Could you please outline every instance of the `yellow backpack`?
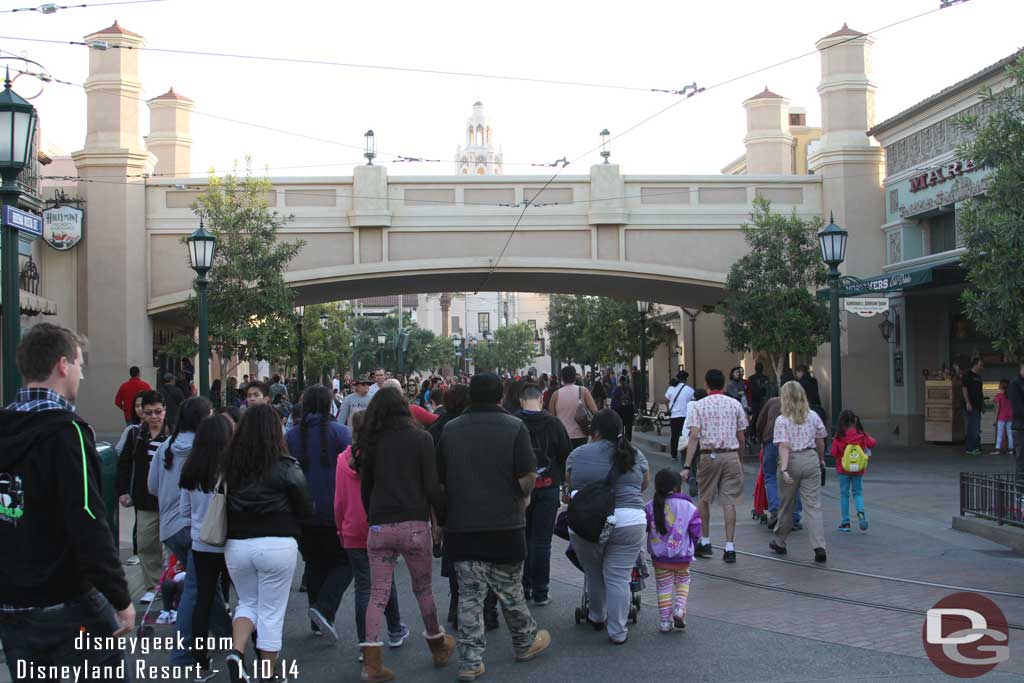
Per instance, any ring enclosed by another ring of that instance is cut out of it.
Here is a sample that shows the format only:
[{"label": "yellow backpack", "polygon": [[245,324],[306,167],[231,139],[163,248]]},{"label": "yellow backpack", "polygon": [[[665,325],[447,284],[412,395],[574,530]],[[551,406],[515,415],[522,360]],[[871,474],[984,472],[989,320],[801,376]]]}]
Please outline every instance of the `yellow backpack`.
[{"label": "yellow backpack", "polygon": [[862,474],[867,469],[869,456],[859,444],[849,444],[845,447],[841,461],[842,467],[845,472],[849,474]]}]

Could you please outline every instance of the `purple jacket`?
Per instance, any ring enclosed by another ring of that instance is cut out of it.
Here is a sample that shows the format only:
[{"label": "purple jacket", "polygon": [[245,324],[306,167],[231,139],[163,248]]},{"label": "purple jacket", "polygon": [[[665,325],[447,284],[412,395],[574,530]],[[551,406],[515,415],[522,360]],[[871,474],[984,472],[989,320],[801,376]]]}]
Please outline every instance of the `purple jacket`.
[{"label": "purple jacket", "polygon": [[653,510],[653,501],[647,503],[645,509],[648,526],[648,549],[653,561],[670,564],[679,564],[690,563],[693,558],[695,546],[701,536],[702,522],[697,508],[689,497],[682,493],[674,493],[665,502],[667,510],[665,519],[669,534],[663,537],[656,528]]}]

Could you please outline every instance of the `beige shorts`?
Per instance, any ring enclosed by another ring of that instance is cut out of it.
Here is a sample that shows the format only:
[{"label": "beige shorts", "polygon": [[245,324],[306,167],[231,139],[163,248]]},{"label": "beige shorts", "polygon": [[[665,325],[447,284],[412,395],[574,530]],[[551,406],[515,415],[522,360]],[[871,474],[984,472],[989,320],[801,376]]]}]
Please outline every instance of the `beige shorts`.
[{"label": "beige shorts", "polygon": [[702,503],[713,503],[717,498],[722,505],[731,505],[736,506],[742,504],[743,490],[743,471],[738,452],[716,454],[715,458],[711,459],[711,454],[702,453],[698,468],[699,498]]}]

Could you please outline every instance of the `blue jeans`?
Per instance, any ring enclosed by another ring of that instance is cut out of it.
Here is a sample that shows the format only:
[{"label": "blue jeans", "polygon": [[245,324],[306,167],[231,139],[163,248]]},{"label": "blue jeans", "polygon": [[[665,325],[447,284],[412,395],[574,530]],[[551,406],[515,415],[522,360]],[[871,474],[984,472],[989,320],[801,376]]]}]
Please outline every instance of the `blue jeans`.
[{"label": "blue jeans", "polygon": [[[769,505],[768,509],[769,513],[776,513],[781,505],[778,490],[778,463],[779,449],[777,444],[771,443],[765,443],[764,448],[763,468],[766,492]],[[793,523],[800,523],[802,508],[799,492],[797,492],[793,518]]]},{"label": "blue jeans", "polygon": [[522,580],[526,597],[532,596],[534,600],[542,600],[548,596],[550,577],[551,546],[555,521],[560,503],[560,487],[552,485],[532,492],[530,505],[526,509],[526,531],[527,551]]},{"label": "blue jeans", "polygon": [[[94,589],[61,605],[21,612],[0,613],[0,636],[12,681],[17,679],[17,661],[23,660],[37,666],[80,666],[86,663],[98,667],[115,667],[124,661],[124,652],[120,649],[78,649],[73,646],[81,628],[90,637],[108,639],[117,628],[114,609],[104,597]],[[102,683],[132,680],[131,667],[125,666],[125,677],[101,675],[91,680]]]},{"label": "blue jeans", "polygon": [[981,445],[980,440],[980,430],[982,414],[980,410],[976,409],[969,412],[965,412],[966,428],[966,449],[969,451],[979,450]]},{"label": "blue jeans", "polygon": [[842,523],[850,523],[849,499],[851,488],[856,509],[858,513],[864,513],[864,504],[862,490],[863,475],[853,476],[845,474],[839,475],[841,509]]},{"label": "blue jeans", "polygon": [[[181,642],[191,643],[193,638],[192,629],[193,614],[198,596],[198,585],[194,560],[191,551],[190,527],[185,527],[170,538],[165,540],[165,544],[179,559],[186,558],[186,575],[177,613],[176,630],[181,636]],[[226,611],[224,597],[218,584],[211,609],[209,621],[211,630],[215,636],[226,636],[231,634],[231,620]],[[177,666],[186,666],[195,664],[195,659],[188,649],[175,649],[170,652],[170,664]]]}]

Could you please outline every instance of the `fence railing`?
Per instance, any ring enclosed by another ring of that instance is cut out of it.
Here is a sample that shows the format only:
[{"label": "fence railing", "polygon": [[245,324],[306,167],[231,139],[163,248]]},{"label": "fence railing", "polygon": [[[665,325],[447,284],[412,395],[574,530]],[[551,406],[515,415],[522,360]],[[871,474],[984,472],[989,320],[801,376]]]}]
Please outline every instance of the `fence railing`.
[{"label": "fence railing", "polygon": [[997,473],[978,473],[960,472],[960,516],[970,515],[995,521],[1001,525],[1007,524],[1024,527],[1024,477],[1017,477],[1013,472]]}]

